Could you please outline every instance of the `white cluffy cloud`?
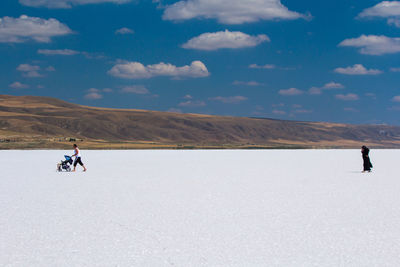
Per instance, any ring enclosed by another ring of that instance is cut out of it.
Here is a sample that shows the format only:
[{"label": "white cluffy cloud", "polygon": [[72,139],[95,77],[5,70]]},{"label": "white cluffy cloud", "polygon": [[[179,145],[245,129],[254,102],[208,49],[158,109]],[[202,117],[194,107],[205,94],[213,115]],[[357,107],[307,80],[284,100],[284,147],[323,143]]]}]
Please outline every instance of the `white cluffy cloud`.
[{"label": "white cluffy cloud", "polygon": [[245,1],[241,0],[182,0],[166,7],[163,15],[163,19],[168,20],[185,20],[197,18],[202,19],[217,19],[219,23],[228,24],[240,24],[260,21],[263,20],[291,20],[301,18],[307,18],[308,16],[295,12],[291,11],[282,4],[280,0],[249,0]]},{"label": "white cluffy cloud", "polygon": [[134,34],[134,31],[131,29],[126,27],[122,27],[124,28],[121,28],[115,31],[115,34],[125,35],[130,34]]},{"label": "white cluffy cloud", "polygon": [[205,65],[200,61],[193,61],[190,65],[186,65],[181,67],[177,67],[171,64],[167,64],[162,62],[158,64],[150,65],[146,66],[139,62],[129,62],[117,64],[108,71],[108,74],[117,77],[128,79],[146,79],[158,76],[165,76],[177,78],[186,77],[190,77],[194,78],[205,77],[209,76],[209,73]]},{"label": "white cluffy cloud", "polygon": [[17,68],[18,71],[22,72],[22,75],[25,77],[35,78],[36,77],[42,77],[42,76],[39,72],[41,69],[41,67],[36,65],[24,64],[20,64]]},{"label": "white cluffy cloud", "polygon": [[103,98],[103,97],[102,93],[105,92],[105,93],[109,93],[113,92],[113,90],[109,88],[100,89],[94,88],[89,88],[91,89],[87,90],[87,94],[83,97],[90,100],[98,100]]},{"label": "white cluffy cloud", "polygon": [[389,25],[393,25],[397,27],[400,27],[400,1],[383,1],[370,8],[368,8],[361,12],[358,17],[363,18],[374,17],[387,18],[387,21]]},{"label": "white cluffy cloud", "polygon": [[39,54],[48,55],[55,55],[70,56],[80,54],[81,52],[69,49],[57,49],[53,50],[47,49],[40,49],[36,52]]},{"label": "white cluffy cloud", "polygon": [[323,88],[317,87],[311,87],[308,91],[309,94],[312,95],[321,95],[323,91]]},{"label": "white cluffy cloud", "polygon": [[393,102],[400,102],[400,95],[396,96],[395,95],[392,99]]},{"label": "white cluffy cloud", "polygon": [[296,88],[288,88],[290,89],[285,89],[279,90],[278,94],[285,96],[295,96],[300,95],[304,93],[303,91]]},{"label": "white cluffy cloud", "polygon": [[135,85],[131,86],[127,86],[123,87],[120,91],[122,93],[127,93],[138,94],[142,95],[149,94],[150,92],[145,86],[141,85]]},{"label": "white cluffy cloud", "polygon": [[67,35],[73,33],[71,29],[66,25],[60,22],[56,19],[50,18],[48,20],[36,17],[30,17],[23,15],[18,18],[6,17],[0,18],[0,43],[20,43],[32,40],[38,42],[46,43],[50,42],[52,37]]},{"label": "white cluffy cloud", "polygon": [[226,30],[213,33],[204,33],[190,40],[181,46],[186,49],[207,50],[216,50],[224,48],[233,49],[252,47],[256,46],[264,42],[269,42],[270,40],[268,36],[264,34],[261,34],[256,36],[252,36],[238,31],[232,32]]},{"label": "white cluffy cloud", "polygon": [[345,88],[345,86],[339,83],[332,81],[333,82],[326,83],[324,86],[320,87],[311,87],[308,91],[309,94],[312,95],[320,95],[322,94],[324,90],[341,89]]},{"label": "white cluffy cloud", "polygon": [[373,55],[382,55],[387,54],[400,53],[400,38],[393,38],[382,35],[381,36],[373,35],[362,35],[357,38],[347,39],[341,42],[338,46],[347,47],[355,47],[359,48],[359,52],[362,54]]},{"label": "white cluffy cloud", "polygon": [[104,98],[102,97],[104,96],[97,92],[91,92],[87,93],[84,97],[84,98],[92,100],[96,100]]},{"label": "white cluffy cloud", "polygon": [[324,89],[343,89],[344,87],[344,85],[331,81],[333,82],[330,82],[324,85],[323,88]]},{"label": "white cluffy cloud", "polygon": [[355,101],[359,99],[359,96],[355,94],[349,93],[347,94],[340,94],[336,95],[336,99],[337,99],[345,101]]},{"label": "white cluffy cloud", "polygon": [[369,69],[365,68],[362,64],[355,64],[355,65],[344,68],[336,68],[334,71],[337,73],[348,75],[377,75],[383,73],[381,70],[375,69]]},{"label": "white cluffy cloud", "polygon": [[388,24],[391,25],[396,26],[394,27],[400,28],[400,17],[398,18],[389,18],[387,21]]},{"label": "white cluffy cloud", "polygon": [[393,72],[400,72],[400,67],[394,67],[390,68],[390,71]]},{"label": "white cluffy cloud", "polygon": [[93,4],[106,3],[112,3],[121,4],[126,3],[132,1],[130,0],[19,0],[19,2],[23,5],[32,7],[36,7],[57,8],[70,8],[77,5]]},{"label": "white cluffy cloud", "polygon": [[177,105],[180,107],[203,107],[207,105],[206,102],[205,102],[201,100],[195,100],[194,97],[188,94],[186,95],[182,98],[186,100],[181,102]]},{"label": "white cluffy cloud", "polygon": [[9,85],[10,88],[17,89],[24,89],[29,88],[29,85],[25,84],[22,83],[17,81],[18,82],[15,82]]}]

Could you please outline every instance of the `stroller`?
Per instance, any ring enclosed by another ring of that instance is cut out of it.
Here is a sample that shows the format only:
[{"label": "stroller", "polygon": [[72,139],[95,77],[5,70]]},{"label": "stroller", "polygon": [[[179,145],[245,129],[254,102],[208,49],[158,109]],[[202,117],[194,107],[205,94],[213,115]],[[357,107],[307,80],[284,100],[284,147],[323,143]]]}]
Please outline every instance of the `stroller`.
[{"label": "stroller", "polygon": [[65,155],[65,160],[63,161],[62,159],[61,163],[58,163],[57,166],[57,171],[62,172],[64,170],[68,172],[72,171],[71,170],[71,166],[73,162],[72,157],[71,157],[67,155]]}]

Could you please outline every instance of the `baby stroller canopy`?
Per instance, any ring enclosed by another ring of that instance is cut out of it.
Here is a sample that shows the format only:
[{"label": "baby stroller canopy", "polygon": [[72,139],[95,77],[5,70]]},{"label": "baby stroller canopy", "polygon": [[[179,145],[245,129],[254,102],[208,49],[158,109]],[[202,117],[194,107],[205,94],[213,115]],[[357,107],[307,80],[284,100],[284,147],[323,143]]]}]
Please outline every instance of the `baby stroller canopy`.
[{"label": "baby stroller canopy", "polygon": [[70,162],[71,165],[72,163],[72,158],[70,156],[66,155],[64,155],[66,161],[69,162]]}]

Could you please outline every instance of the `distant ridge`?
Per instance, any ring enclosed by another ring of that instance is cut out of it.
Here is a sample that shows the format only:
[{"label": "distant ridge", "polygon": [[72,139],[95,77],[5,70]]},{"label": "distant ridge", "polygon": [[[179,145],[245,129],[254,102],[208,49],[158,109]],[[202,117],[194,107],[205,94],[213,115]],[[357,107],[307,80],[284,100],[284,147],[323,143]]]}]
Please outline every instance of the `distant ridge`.
[{"label": "distant ridge", "polygon": [[231,117],[138,110],[99,108],[77,105],[53,98],[32,96],[18,96],[0,95],[0,149],[27,148],[69,148],[72,142],[78,142],[87,148],[99,149],[136,148],[357,148],[364,144],[379,148],[400,148],[400,127],[381,125],[351,125],[331,123],[303,122],[253,118]]}]

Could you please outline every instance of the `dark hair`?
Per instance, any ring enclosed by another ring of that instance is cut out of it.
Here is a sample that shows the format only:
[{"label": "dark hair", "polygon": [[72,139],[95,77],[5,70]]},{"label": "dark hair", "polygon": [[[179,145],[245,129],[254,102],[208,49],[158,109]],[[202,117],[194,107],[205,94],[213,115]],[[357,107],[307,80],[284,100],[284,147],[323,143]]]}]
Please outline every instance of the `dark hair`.
[{"label": "dark hair", "polygon": [[78,147],[77,144],[73,144],[73,147]]}]

